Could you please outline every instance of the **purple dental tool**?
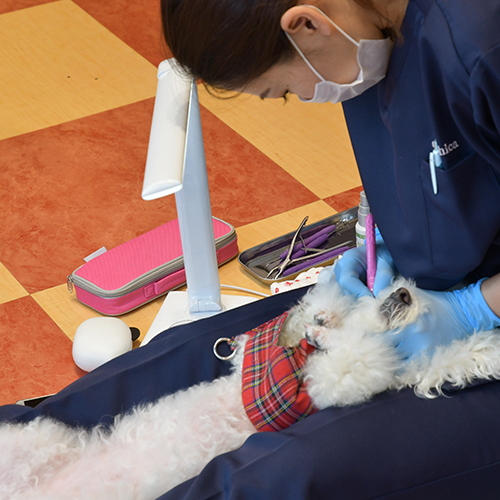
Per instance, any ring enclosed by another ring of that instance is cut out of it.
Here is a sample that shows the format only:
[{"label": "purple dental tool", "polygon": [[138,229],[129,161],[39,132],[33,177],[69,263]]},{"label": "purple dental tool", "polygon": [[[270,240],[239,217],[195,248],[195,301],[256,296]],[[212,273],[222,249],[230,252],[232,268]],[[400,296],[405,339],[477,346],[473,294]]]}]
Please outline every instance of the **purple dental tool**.
[{"label": "purple dental tool", "polygon": [[[335,224],[326,227],[309,237],[304,240],[304,244],[303,246],[302,242],[295,244],[292,252],[291,259],[295,259],[302,256],[306,254],[306,250],[304,250],[304,246],[310,249],[312,248],[316,249],[318,247],[328,239],[332,232],[334,232],[336,228]],[[278,256],[282,260],[287,257],[288,249]]]},{"label": "purple dental tool", "polygon": [[371,293],[373,294],[374,283],[376,274],[376,253],[375,230],[375,226],[373,216],[371,213],[366,216],[365,226],[366,225],[367,268],[367,285]]},{"label": "purple dental tool", "polygon": [[309,259],[299,263],[286,269],[286,273],[283,274],[283,277],[289,276],[311,267],[315,266],[314,265],[323,263],[347,251],[350,247],[346,244],[345,246],[338,248],[332,250],[331,252],[327,252],[321,255],[316,257],[312,257]]}]

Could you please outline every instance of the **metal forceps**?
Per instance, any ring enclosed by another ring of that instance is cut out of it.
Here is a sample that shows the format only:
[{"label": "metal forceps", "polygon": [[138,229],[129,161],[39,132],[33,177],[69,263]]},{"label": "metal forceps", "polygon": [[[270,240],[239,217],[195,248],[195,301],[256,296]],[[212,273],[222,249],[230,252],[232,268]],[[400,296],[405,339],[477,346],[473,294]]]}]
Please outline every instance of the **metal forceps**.
[{"label": "metal forceps", "polygon": [[286,256],[281,263],[269,271],[268,276],[267,274],[266,279],[270,279],[273,274],[276,273],[273,279],[276,279],[283,274],[284,270],[289,266],[292,260],[291,256],[295,246],[296,240],[299,236],[308,219],[307,215],[302,221],[297,229],[294,234],[290,244],[289,249]]}]

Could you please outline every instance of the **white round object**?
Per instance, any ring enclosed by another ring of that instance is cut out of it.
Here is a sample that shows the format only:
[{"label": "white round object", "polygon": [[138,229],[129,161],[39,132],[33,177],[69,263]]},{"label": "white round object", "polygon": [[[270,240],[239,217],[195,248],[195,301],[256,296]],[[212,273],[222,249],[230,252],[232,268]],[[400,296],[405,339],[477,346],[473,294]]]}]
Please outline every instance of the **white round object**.
[{"label": "white round object", "polygon": [[132,349],[132,338],[131,331],[127,324],[118,318],[110,317],[96,317],[87,320],[80,324],[74,336],[73,347],[72,351],[74,360],[78,367],[88,372],[116,357]]}]

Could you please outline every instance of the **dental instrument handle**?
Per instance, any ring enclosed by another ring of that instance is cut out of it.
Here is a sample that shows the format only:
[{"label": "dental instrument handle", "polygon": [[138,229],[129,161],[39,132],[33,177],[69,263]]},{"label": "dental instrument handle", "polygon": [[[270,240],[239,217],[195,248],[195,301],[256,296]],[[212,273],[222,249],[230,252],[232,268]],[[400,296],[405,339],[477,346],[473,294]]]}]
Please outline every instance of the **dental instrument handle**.
[{"label": "dental instrument handle", "polygon": [[367,285],[371,293],[373,294],[373,291],[376,273],[376,253],[375,230],[375,226],[372,213],[367,215],[365,223],[366,223],[366,236],[367,258]]},{"label": "dental instrument handle", "polygon": [[[316,248],[328,238],[325,239],[319,243],[315,241],[325,235],[328,237],[331,233],[335,231],[336,225],[334,224],[326,227],[309,237],[304,240],[304,244],[309,248]],[[295,252],[299,251],[303,248],[302,241],[294,245],[293,251],[292,258],[296,258]],[[282,259],[286,258],[287,252],[288,254],[288,249],[281,254],[280,254],[279,258]]]},{"label": "dental instrument handle", "polygon": [[283,279],[284,277],[292,275],[321,263],[323,263],[337,256],[342,254],[351,248],[349,246],[345,246],[340,248],[335,249],[320,256],[309,259],[294,266],[290,266],[283,275]]},{"label": "dental instrument handle", "polygon": [[306,239],[304,242],[306,246],[301,248],[297,251],[292,254],[291,259],[293,260],[306,255],[308,250],[312,250],[312,249],[316,250],[319,246],[328,240],[330,235],[326,233],[314,239],[313,241],[309,242]]}]

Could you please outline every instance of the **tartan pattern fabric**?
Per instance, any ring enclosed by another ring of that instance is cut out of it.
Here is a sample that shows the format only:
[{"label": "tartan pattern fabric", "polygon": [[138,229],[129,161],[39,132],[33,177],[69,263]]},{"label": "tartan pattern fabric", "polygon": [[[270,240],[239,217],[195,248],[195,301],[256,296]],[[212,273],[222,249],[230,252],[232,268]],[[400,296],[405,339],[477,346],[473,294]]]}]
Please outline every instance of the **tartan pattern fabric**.
[{"label": "tartan pattern fabric", "polygon": [[244,407],[249,418],[258,431],[279,431],[317,411],[305,389],[301,374],[307,355],[314,351],[314,347],[308,344],[304,338],[296,347],[286,347],[278,346],[279,335],[288,313],[284,313],[247,333],[250,337],[245,346],[245,351],[242,374],[242,395]]}]

